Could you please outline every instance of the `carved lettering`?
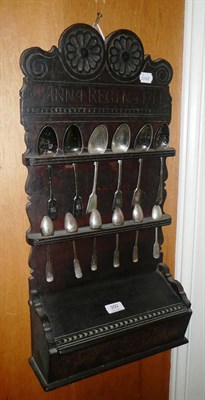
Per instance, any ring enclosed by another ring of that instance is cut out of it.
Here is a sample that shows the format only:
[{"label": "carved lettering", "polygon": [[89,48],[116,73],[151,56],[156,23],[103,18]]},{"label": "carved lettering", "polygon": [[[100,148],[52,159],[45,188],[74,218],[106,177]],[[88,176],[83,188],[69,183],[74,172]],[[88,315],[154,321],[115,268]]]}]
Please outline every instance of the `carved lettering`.
[{"label": "carved lettering", "polygon": [[42,82],[30,82],[28,89],[30,99],[29,108],[34,112],[39,106],[41,109],[41,113],[53,112],[58,113],[62,112],[63,108],[72,112],[75,108],[77,113],[92,112],[99,113],[111,111],[116,113],[123,113],[130,108],[136,107],[134,113],[145,113],[149,108],[149,113],[158,113],[162,112],[162,105],[167,105],[163,109],[169,112],[171,101],[168,88],[158,87],[149,87],[133,85],[127,87],[120,85],[113,86],[103,85],[88,86],[84,85],[79,86],[72,83],[68,84],[62,84],[50,83],[42,85]]}]

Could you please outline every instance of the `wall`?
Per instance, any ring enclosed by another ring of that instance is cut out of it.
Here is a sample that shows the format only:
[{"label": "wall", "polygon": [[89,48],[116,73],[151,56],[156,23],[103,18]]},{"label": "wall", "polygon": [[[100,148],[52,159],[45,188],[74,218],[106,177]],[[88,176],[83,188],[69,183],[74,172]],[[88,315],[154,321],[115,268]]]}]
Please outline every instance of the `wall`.
[{"label": "wall", "polygon": [[[23,128],[19,121],[19,90],[22,84],[22,76],[19,66],[19,56],[25,48],[36,46],[49,50],[53,44],[57,45],[59,36],[66,27],[77,22],[93,23],[99,10],[102,14],[101,27],[105,36],[116,29],[125,28],[135,31],[141,39],[144,45],[145,53],[151,54],[153,59],[165,58],[173,65],[174,77],[171,86],[171,94],[173,98],[173,114],[171,126],[171,146],[175,147],[178,155],[181,81],[181,67],[183,36],[183,0],[177,0],[120,0],[51,0],[1,0],[0,6],[1,52],[0,62],[1,74],[1,148],[0,190],[1,196],[1,246],[0,291],[0,366],[1,388],[0,399],[5,400],[29,399],[82,400],[118,400],[130,400],[134,399],[145,400],[168,400],[170,356],[168,352],[116,369],[49,393],[44,393],[27,362],[30,355],[30,338],[27,279],[29,275],[28,260],[29,248],[25,241],[25,232],[29,226],[25,210],[27,200],[24,191],[24,185],[27,174],[26,169],[21,162],[21,155],[25,149]],[[173,218],[173,226],[165,228],[164,259],[174,271],[174,262],[177,192],[178,157],[168,160],[169,176],[167,184],[168,197],[164,208]]]}]

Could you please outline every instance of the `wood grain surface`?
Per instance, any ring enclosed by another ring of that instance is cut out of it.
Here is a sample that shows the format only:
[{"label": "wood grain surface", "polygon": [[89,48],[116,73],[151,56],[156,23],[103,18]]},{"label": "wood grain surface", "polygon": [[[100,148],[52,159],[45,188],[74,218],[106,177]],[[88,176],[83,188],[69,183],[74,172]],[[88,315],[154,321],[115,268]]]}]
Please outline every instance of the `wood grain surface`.
[{"label": "wood grain surface", "polygon": [[1,242],[0,281],[0,379],[1,383],[0,400],[41,400],[45,399],[66,400],[168,400],[169,382],[170,356],[168,352],[103,373],[85,380],[48,393],[43,392],[27,361],[31,355],[27,279],[30,274],[28,263],[29,248],[25,240],[25,233],[29,226],[25,209],[27,200],[24,188],[27,175],[26,168],[22,165],[21,154],[25,151],[24,130],[20,124],[19,101],[19,90],[22,85],[22,74],[19,67],[19,57],[23,50],[29,47],[36,46],[48,51],[53,45],[57,45],[59,36],[64,29],[74,23],[83,22],[90,24],[94,22],[98,11],[102,12],[103,16],[100,25],[105,36],[120,28],[132,30],[141,38],[146,54],[151,54],[153,59],[163,58],[170,62],[175,73],[171,85],[173,104],[170,145],[176,148],[177,156],[168,160],[169,177],[167,183],[167,199],[165,203],[165,211],[173,216],[173,225],[164,228],[164,260],[174,272],[178,168],[180,110],[184,1],[178,0],[100,0],[0,0],[0,6],[1,54],[0,58],[1,88],[0,126],[1,130],[0,162]]}]

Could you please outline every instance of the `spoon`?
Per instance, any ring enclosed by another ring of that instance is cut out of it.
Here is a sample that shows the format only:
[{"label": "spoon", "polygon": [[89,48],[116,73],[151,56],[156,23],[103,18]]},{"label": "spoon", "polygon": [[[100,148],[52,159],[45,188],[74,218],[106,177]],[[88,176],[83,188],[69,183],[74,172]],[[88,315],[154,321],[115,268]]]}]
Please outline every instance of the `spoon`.
[{"label": "spoon", "polygon": [[93,186],[91,194],[90,194],[86,210],[86,213],[88,213],[92,211],[92,210],[97,208],[97,199],[96,188],[97,182],[98,166],[98,162],[94,162],[94,171]]},{"label": "spoon", "polygon": [[103,124],[96,126],[89,139],[88,146],[88,152],[91,154],[103,154],[105,151],[107,147],[108,141],[108,131],[105,125]]},{"label": "spoon", "polygon": [[50,236],[54,234],[53,222],[52,221],[50,217],[48,216],[44,216],[41,221],[40,225],[40,229],[43,236]]},{"label": "spoon", "polygon": [[73,153],[80,154],[82,150],[83,145],[82,144],[82,137],[81,133],[79,129],[76,125],[71,125],[67,130],[65,135],[64,144],[64,152],[67,153]]},{"label": "spoon", "polygon": [[75,191],[75,195],[73,201],[73,215],[76,217],[80,217],[82,214],[83,210],[82,197],[79,195],[78,190],[78,182],[77,177],[76,164],[74,163],[72,164],[73,168],[74,175]]},{"label": "spoon", "polygon": [[118,267],[120,266],[119,253],[119,234],[116,234],[116,245],[113,258],[113,267],[117,268]]},{"label": "spoon", "polygon": [[167,124],[162,124],[158,129],[155,135],[153,142],[153,147],[154,149],[167,148],[169,144],[169,138],[170,134],[169,132],[169,128]]},{"label": "spoon", "polygon": [[157,259],[160,257],[160,249],[158,239],[158,227],[155,227],[155,241],[153,247],[153,256],[156,260]]},{"label": "spoon", "polygon": [[89,220],[89,224],[91,229],[94,230],[100,229],[102,225],[102,221],[101,216],[99,212],[95,207],[91,212]]},{"label": "spoon", "polygon": [[93,242],[93,252],[91,258],[91,269],[92,271],[96,271],[97,269],[97,258],[96,243],[96,237],[94,237]]},{"label": "spoon", "polygon": [[64,219],[64,227],[65,229],[68,233],[75,232],[78,230],[78,226],[76,221],[72,214],[68,212],[67,212]]},{"label": "spoon", "polygon": [[114,195],[113,203],[112,208],[113,210],[116,207],[122,208],[122,194],[121,187],[122,169],[122,160],[118,160],[118,178],[117,189]]},{"label": "spoon", "polygon": [[130,130],[129,126],[126,124],[121,124],[116,130],[112,140],[111,147],[113,153],[123,153],[127,151],[129,147],[130,143],[130,136],[131,138]]},{"label": "spoon", "polygon": [[83,274],[82,275],[82,271],[79,260],[78,261],[77,255],[75,241],[74,240],[72,241],[73,245],[74,261],[73,259],[74,272],[77,279],[82,278]]},{"label": "spoon", "polygon": [[133,262],[136,262],[134,263],[138,262],[138,236],[139,232],[137,231],[136,230],[135,242],[134,244],[132,258]]},{"label": "spoon", "polygon": [[152,140],[153,134],[153,130],[151,125],[147,124],[142,127],[137,135],[137,136],[134,143],[134,150],[139,151],[146,151],[150,148]]},{"label": "spoon", "polygon": [[161,206],[163,199],[163,175],[164,161],[163,157],[160,157],[160,170],[159,183],[157,195],[156,202],[152,209],[152,217],[154,220],[158,220],[162,218],[163,213],[162,212]]},{"label": "spoon", "polygon": [[124,217],[122,212],[120,208],[118,207],[116,207],[113,212],[112,217],[112,221],[113,225],[118,226],[123,225],[124,223]]},{"label": "spoon", "polygon": [[49,217],[53,220],[55,220],[57,217],[58,212],[56,204],[57,204],[56,199],[54,197],[52,187],[52,180],[51,169],[51,165],[49,165],[47,166],[48,172],[49,190],[48,208],[48,213]]},{"label": "spoon", "polygon": [[46,271],[46,281],[49,283],[53,281],[54,280],[53,271],[52,264],[50,258],[50,247],[48,244],[47,249],[47,254]]},{"label": "spoon", "polygon": [[143,161],[140,157],[139,162],[139,168],[137,184],[136,188],[134,191],[132,201],[132,206],[134,206],[132,215],[134,223],[135,222],[137,222],[137,223],[142,221],[144,217],[143,215],[143,211],[139,203],[140,201],[141,191],[140,186],[142,167]]},{"label": "spoon", "polygon": [[136,189],[134,191],[132,199],[132,204],[131,202],[132,206],[133,206],[138,203],[139,203],[141,194],[140,186],[141,176],[143,160],[141,157],[138,161],[139,163],[139,168],[137,184]]}]

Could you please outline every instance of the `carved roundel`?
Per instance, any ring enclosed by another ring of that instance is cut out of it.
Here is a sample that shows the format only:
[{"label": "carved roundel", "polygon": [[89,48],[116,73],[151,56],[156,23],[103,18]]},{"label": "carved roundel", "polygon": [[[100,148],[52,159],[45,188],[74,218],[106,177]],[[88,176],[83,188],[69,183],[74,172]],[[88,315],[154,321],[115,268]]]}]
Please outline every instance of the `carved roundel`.
[{"label": "carved roundel", "polygon": [[61,36],[59,46],[61,49],[64,60],[65,66],[71,75],[79,79],[90,79],[96,76],[101,70],[104,64],[104,42],[102,38],[98,32],[92,27],[88,25],[84,24],[76,24],[67,29]]},{"label": "carved roundel", "polygon": [[110,73],[115,79],[123,81],[131,81],[137,78],[141,70],[143,65],[144,55],[144,51],[143,46],[140,40],[137,35],[130,31],[126,30],[120,30],[113,33],[109,36],[106,41],[107,45],[107,63],[108,69]]}]

